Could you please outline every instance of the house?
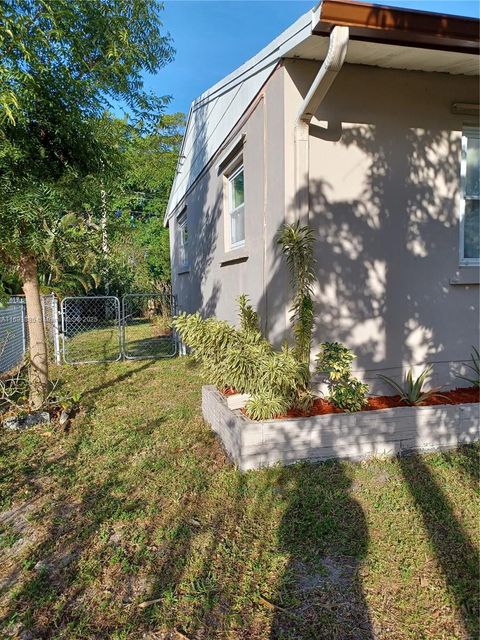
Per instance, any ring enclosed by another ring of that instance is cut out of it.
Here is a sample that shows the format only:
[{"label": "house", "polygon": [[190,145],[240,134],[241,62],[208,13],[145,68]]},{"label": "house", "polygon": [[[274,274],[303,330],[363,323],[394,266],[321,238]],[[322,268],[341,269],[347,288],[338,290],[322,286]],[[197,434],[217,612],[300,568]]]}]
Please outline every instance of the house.
[{"label": "house", "polygon": [[373,384],[378,372],[397,378],[412,365],[418,369],[433,362],[435,382],[452,386],[462,384],[455,377],[479,340],[479,142],[479,21],[474,19],[335,0],[324,0],[260,52],[193,102],[165,221],[170,230],[173,285],[179,309],[236,322],[236,297],[246,292],[258,309],[266,335],[277,345],[289,337],[290,280],[275,237],[283,223],[299,220],[312,226],[316,234],[317,284],[315,294],[316,317],[313,354],[322,340],[339,340],[357,353],[356,374]]}]

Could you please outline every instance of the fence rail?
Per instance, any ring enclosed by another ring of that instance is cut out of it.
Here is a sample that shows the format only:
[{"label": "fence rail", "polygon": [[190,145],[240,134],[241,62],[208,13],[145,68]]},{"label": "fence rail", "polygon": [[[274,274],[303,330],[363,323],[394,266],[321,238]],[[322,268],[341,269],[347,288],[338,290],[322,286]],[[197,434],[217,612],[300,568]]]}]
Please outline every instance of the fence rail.
[{"label": "fence rail", "polygon": [[[168,293],[139,293],[126,295],[121,299],[114,296],[83,296],[64,298],[61,307],[55,295],[42,296],[42,306],[49,356],[55,363],[76,364],[103,362],[126,359],[170,358],[178,354],[179,344],[176,334],[171,330],[170,319],[176,312],[175,296]],[[13,296],[6,307],[0,308],[0,375],[15,369],[21,362],[28,348],[28,321],[24,296]]]}]

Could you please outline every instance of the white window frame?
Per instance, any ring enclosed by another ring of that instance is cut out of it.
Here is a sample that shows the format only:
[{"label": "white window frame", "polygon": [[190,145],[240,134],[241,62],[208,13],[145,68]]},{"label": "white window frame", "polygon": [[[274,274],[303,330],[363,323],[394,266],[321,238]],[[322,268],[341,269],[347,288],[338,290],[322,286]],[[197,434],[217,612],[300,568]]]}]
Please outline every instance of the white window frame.
[{"label": "white window frame", "polygon": [[189,267],[188,244],[188,222],[186,209],[177,218],[177,227],[178,249],[178,260],[180,269],[186,269]]},{"label": "white window frame", "polygon": [[233,243],[232,240],[232,215],[240,210],[238,209],[243,209],[244,223],[244,231],[245,229],[245,190],[244,193],[244,200],[242,204],[235,208],[233,206],[233,180],[242,172],[244,176],[244,190],[245,188],[245,176],[243,158],[237,161],[234,169],[225,176],[227,188],[227,196],[226,200],[227,208],[226,223],[225,227],[227,241],[226,246],[227,251],[235,250],[245,246],[245,231],[243,240]]},{"label": "white window frame", "polygon": [[460,231],[459,238],[460,245],[459,250],[460,254],[460,258],[459,262],[460,266],[480,266],[480,258],[469,258],[464,256],[465,248],[465,235],[464,231],[465,215],[465,209],[466,201],[471,200],[476,200],[480,199],[479,197],[473,197],[466,194],[467,155],[468,138],[480,138],[480,127],[464,126],[462,134],[461,152],[460,191],[460,223],[459,227]]}]

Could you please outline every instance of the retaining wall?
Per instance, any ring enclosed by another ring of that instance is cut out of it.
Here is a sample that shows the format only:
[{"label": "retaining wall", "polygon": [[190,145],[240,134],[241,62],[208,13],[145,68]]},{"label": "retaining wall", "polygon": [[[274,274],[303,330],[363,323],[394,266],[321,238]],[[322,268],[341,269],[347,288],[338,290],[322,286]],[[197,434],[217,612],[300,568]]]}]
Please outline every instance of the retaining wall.
[{"label": "retaining wall", "polygon": [[221,440],[230,458],[242,471],[280,463],[287,464],[302,460],[318,461],[333,458],[362,459],[375,455],[393,455],[406,451],[450,448],[479,439],[480,407],[479,403],[417,407],[405,407],[347,414],[333,414],[303,418],[273,420],[256,422],[249,419],[239,410],[232,411],[228,407],[225,399],[214,386],[204,386],[202,390],[202,409],[204,418]]}]

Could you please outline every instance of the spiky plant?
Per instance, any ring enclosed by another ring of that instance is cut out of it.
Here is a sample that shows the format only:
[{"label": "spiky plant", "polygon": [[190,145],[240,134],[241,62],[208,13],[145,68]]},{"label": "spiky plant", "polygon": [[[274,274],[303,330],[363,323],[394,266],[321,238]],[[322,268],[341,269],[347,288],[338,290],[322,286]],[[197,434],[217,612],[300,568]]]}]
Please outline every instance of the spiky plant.
[{"label": "spiky plant", "polygon": [[280,415],[288,410],[289,405],[285,398],[275,395],[270,391],[260,391],[249,399],[246,404],[245,409],[247,416],[254,420],[267,420]]},{"label": "spiky plant", "polygon": [[471,354],[471,364],[466,364],[467,368],[473,372],[473,377],[471,373],[467,376],[461,375],[456,376],[460,379],[462,379],[470,383],[475,387],[480,388],[480,354],[478,349],[473,346],[472,348],[473,350]]},{"label": "spiky plant", "polygon": [[276,351],[262,335],[258,327],[258,319],[246,296],[242,296],[239,301],[240,309],[240,329],[236,329],[226,322],[213,319],[204,320],[198,313],[191,315],[181,314],[173,321],[173,325],[185,343],[192,348],[194,357],[201,362],[205,375],[209,381],[221,389],[230,388],[242,393],[249,393],[253,398],[246,408],[247,415],[255,419],[267,419],[301,403],[305,407],[310,397],[307,393],[308,381],[308,366],[304,363],[299,363],[292,349],[285,345],[280,351]]},{"label": "spiky plant", "polygon": [[410,405],[418,405],[428,400],[434,395],[438,397],[445,397],[438,393],[439,388],[433,388],[429,390],[424,390],[423,386],[430,375],[433,369],[432,365],[428,365],[415,380],[411,367],[405,377],[404,386],[401,385],[391,378],[378,373],[378,377],[380,378],[400,395],[401,400]]},{"label": "spiky plant", "polygon": [[292,323],[294,327],[295,343],[295,354],[299,362],[309,364],[311,348],[314,316],[313,307],[313,286],[316,278],[315,273],[315,261],[313,253],[315,238],[312,228],[307,225],[302,226],[298,222],[283,226],[278,236],[278,242],[286,259],[290,272],[291,283],[294,293],[292,306],[290,310]]}]

